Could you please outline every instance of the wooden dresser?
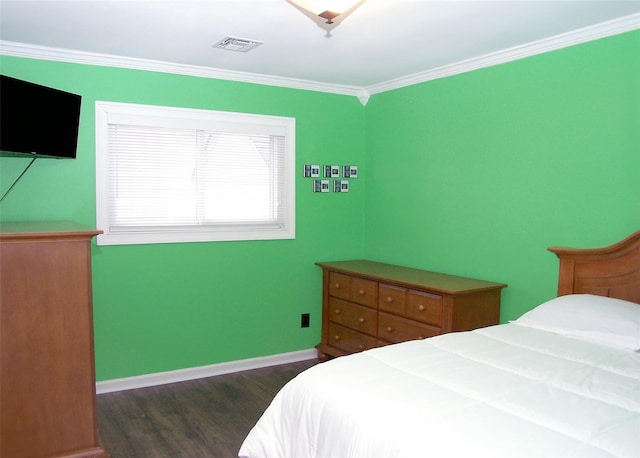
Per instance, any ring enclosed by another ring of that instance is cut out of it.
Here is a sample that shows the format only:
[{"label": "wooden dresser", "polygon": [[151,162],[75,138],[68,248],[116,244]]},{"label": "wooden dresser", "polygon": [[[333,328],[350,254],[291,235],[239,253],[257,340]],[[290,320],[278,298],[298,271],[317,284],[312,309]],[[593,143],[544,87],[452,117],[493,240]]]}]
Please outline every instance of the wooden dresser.
[{"label": "wooden dresser", "polygon": [[316,346],[320,358],[344,355],[402,341],[425,338],[449,332],[467,330],[498,324],[499,319],[501,291],[505,284],[462,277],[363,260],[324,262],[315,263],[323,270],[322,342]]},{"label": "wooden dresser", "polygon": [[0,456],[10,458],[33,457],[109,457],[100,444],[97,431],[95,387],[91,276],[91,239],[100,232],[69,223],[0,223]]}]

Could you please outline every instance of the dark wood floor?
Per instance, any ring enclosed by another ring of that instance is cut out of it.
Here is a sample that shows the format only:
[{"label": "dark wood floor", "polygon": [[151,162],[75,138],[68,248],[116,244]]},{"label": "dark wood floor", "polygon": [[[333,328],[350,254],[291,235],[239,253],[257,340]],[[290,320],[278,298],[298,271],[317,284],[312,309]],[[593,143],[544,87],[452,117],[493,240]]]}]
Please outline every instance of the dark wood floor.
[{"label": "dark wood floor", "polygon": [[187,457],[191,458],[204,457],[226,458],[236,457],[242,441],[264,411],[280,388],[297,374],[318,362],[317,360],[305,361],[160,386],[102,394],[97,396],[98,424],[103,446],[113,458],[138,457],[169,458]]}]

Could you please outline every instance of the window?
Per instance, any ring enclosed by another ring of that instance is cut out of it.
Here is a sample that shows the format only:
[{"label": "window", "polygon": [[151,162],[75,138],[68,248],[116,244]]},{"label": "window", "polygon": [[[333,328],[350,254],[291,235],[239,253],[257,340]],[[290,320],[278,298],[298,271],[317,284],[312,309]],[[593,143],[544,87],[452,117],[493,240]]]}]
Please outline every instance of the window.
[{"label": "window", "polygon": [[96,150],[97,226],[105,232],[98,237],[98,245],[230,240],[291,239],[295,237],[295,173],[295,120],[290,118],[201,110],[101,102],[96,102]]}]

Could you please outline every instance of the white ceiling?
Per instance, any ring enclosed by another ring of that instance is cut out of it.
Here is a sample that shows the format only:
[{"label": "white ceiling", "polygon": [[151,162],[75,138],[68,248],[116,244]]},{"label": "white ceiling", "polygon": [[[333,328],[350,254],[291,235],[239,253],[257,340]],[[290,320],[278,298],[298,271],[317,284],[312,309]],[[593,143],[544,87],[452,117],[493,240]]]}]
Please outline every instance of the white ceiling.
[{"label": "white ceiling", "polygon": [[[509,0],[497,1],[367,0],[326,37],[324,30],[285,0],[38,0],[0,0],[0,46],[5,50],[19,44],[189,66],[357,88],[368,88],[509,50],[595,26],[606,29],[608,22],[624,23],[625,29],[640,28],[640,0],[559,0],[553,1]],[[211,46],[226,36],[254,39],[265,43],[246,53],[216,49]]]}]

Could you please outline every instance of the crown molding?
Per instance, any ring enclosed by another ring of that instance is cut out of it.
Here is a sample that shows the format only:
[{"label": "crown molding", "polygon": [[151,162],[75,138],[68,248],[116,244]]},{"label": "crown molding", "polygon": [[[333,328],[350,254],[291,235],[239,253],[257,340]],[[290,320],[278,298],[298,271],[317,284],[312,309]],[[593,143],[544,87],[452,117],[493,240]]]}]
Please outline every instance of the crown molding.
[{"label": "crown molding", "polygon": [[228,70],[158,61],[40,46],[0,40],[0,54],[10,56],[92,65],[133,69],[218,79],[344,95],[355,96],[365,106],[371,95],[496,65],[602,38],[640,29],[640,13],[630,15],[537,41],[436,68],[423,72],[365,87],[331,84],[307,80]]},{"label": "crown molding", "polygon": [[450,76],[513,61],[583,43],[635,30],[640,28],[640,13],[634,14],[544,39],[459,62],[374,85],[364,88],[365,92],[371,95]]},{"label": "crown molding", "polygon": [[227,70],[215,68],[127,57],[34,45],[23,43],[0,40],[0,54],[10,56],[71,63],[89,65],[104,66],[174,74],[225,80],[314,91],[334,94],[355,96],[359,98],[363,96],[363,88],[353,86],[323,83],[314,81],[253,73]]}]

